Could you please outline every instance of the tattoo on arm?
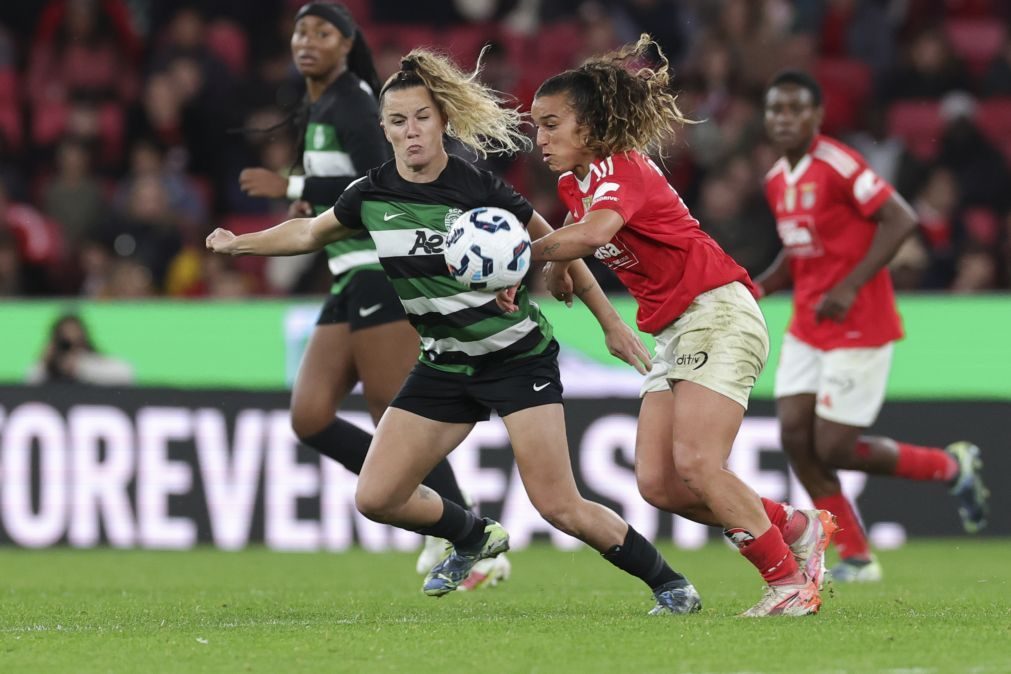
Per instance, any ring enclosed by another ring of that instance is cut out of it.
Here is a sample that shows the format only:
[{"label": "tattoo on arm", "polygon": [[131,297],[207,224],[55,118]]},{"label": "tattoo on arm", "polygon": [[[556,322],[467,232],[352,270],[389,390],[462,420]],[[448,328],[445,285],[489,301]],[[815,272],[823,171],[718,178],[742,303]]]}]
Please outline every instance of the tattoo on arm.
[{"label": "tattoo on arm", "polygon": [[595,287],[594,284],[588,284],[575,290],[575,295],[581,296]]},{"label": "tattoo on arm", "polygon": [[545,248],[544,252],[545,258],[553,253],[560,247],[560,243],[555,243],[550,245]]}]

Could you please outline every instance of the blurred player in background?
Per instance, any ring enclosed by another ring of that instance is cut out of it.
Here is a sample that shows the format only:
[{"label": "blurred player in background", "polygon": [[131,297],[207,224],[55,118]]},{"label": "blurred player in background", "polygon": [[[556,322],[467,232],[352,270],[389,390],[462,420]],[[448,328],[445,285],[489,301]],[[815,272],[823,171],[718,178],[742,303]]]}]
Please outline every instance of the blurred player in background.
[{"label": "blurred player in background", "polygon": [[[335,414],[359,380],[372,418],[376,425],[418,358],[418,338],[380,265],[375,245],[367,233],[328,245],[326,251],[335,281],[307,346],[293,389],[291,408],[293,429],[301,441],[359,474],[373,436]],[[377,96],[381,85],[367,44],[348,9],[337,3],[316,2],[304,5],[297,11],[291,45],[294,65],[304,77],[307,90],[301,157],[305,175],[286,178],[263,168],[246,168],[240,175],[241,188],[252,196],[293,199],[290,216],[309,216],[327,211],[349,184],[391,157],[379,123]],[[423,483],[462,507],[468,507],[449,462],[441,461]],[[481,564],[464,586],[468,589],[506,579],[510,572],[508,559],[503,557]],[[424,573],[448,553],[447,542],[428,538],[416,565],[419,573]]]},{"label": "blurred player in background", "polygon": [[[656,338],[656,354],[643,387],[636,442],[636,476],[640,492],[650,504],[700,522],[721,526],[746,559],[758,569],[768,586],[762,600],[743,615],[804,615],[819,612],[823,554],[835,527],[830,512],[801,511],[761,498],[726,466],[753,386],[764,365],[769,349],[767,326],[754,298],[750,277],[703,230],[646,152],[660,149],[686,121],[669,87],[668,61],[658,46],[644,33],[639,41],[548,79],[539,88],[532,107],[538,143],[548,168],[561,174],[557,192],[569,211],[564,227],[532,244],[535,259],[566,262],[593,254],[615,272],[638,302],[637,326]],[[564,276],[564,265],[554,265],[549,283],[555,296],[566,301],[571,280]]]},{"label": "blurred player in background", "polygon": [[766,93],[765,124],[768,135],[782,156],[766,177],[765,194],[775,217],[784,249],[771,268],[756,279],[763,295],[794,285],[793,316],[782,349],[774,386],[783,446],[798,477],[817,506],[835,513],[841,528],[835,540],[842,561],[829,572],[839,582],[876,582],[883,576],[853,507],[842,493],[837,471],[842,469],[946,484],[957,499],[965,531],[976,533],[986,524],[988,491],[982,485],[980,450],[968,442],[955,442],[944,449],[920,446],[865,434],[876,418],[884,399],[894,342],[903,335],[887,265],[901,244],[916,228],[916,217],[907,202],[869,168],[863,158],[847,146],[818,133],[823,114],[821,89],[816,81],[804,72],[786,70],[775,77]]},{"label": "blurred player in background", "polygon": [[[422,591],[435,598],[456,590],[478,561],[499,555],[508,548],[508,535],[499,523],[481,518],[420,484],[422,477],[464,440],[476,424],[496,411],[505,425],[523,484],[533,506],[552,526],[589,544],[615,566],[645,582],[657,599],[651,615],[694,613],[702,607],[698,594],[685,577],[672,570],[654,546],[610,509],[581,497],[573,473],[567,441],[557,347],[552,328],[523,286],[494,295],[466,287],[450,274],[443,253],[448,228],[459,214],[476,207],[494,206],[508,210],[540,237],[552,230],[526,199],[496,176],[446,152],[444,136],[448,134],[482,156],[495,151],[513,153],[529,145],[518,112],[500,106],[501,96],[440,55],[418,48],[406,56],[379,94],[384,132],[393,145],[395,160],[371,170],[342,194],[333,208],[314,218],[292,219],[265,231],[240,236],[218,229],[207,238],[208,249],[229,254],[288,255],[305,253],[364,230],[376,240],[381,262],[422,340],[422,356],[380,422],[358,482],[355,504],[369,518],[452,541],[454,552],[429,572]],[[581,296],[601,323],[610,352],[644,372],[650,356],[636,334],[624,324],[583,263],[573,265]]]}]

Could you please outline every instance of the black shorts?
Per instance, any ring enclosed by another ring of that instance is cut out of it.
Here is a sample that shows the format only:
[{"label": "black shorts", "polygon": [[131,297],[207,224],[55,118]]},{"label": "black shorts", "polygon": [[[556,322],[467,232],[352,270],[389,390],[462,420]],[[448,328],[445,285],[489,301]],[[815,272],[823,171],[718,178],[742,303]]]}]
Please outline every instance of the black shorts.
[{"label": "black shorts", "polygon": [[406,315],[399,299],[384,272],[377,270],[356,270],[342,290],[327,299],[321,311],[316,324],[323,325],[349,323],[352,331],[406,319]]},{"label": "black shorts", "polygon": [[450,423],[472,423],[489,419],[491,410],[495,410],[500,417],[532,407],[562,402],[562,386],[559,374],[557,341],[552,340],[547,349],[538,355],[487,368],[473,375],[468,375],[445,372],[420,362],[412,370],[399,393],[389,405],[436,421]]}]

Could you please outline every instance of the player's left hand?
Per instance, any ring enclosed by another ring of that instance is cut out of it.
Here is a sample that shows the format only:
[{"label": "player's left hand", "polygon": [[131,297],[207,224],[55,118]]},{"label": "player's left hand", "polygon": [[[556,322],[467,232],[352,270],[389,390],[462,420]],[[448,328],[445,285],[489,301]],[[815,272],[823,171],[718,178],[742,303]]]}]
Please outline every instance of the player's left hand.
[{"label": "player's left hand", "polygon": [[824,294],[815,307],[816,321],[830,320],[841,323],[845,318],[857,297],[857,290],[844,285],[837,285]]},{"label": "player's left hand", "polygon": [[652,367],[651,356],[636,332],[623,322],[618,322],[605,330],[605,342],[610,354],[633,366],[640,374],[644,375],[648,373]]},{"label": "player's left hand", "polygon": [[518,306],[515,302],[515,296],[519,285],[513,287],[497,291],[496,294],[496,304],[504,313],[511,313],[519,310]]},{"label": "player's left hand", "polygon": [[247,168],[242,170],[239,177],[240,187],[244,192],[250,196],[256,197],[281,198],[286,196],[288,183],[285,178],[267,169],[261,168]]}]

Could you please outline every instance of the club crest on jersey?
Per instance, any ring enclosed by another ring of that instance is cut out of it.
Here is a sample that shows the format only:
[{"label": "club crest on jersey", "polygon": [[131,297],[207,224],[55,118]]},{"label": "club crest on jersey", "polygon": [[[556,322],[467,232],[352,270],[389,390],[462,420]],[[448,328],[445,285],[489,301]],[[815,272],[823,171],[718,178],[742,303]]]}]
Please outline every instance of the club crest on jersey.
[{"label": "club crest on jersey", "polygon": [[800,185],[800,204],[802,209],[811,210],[814,206],[816,202],[816,183],[805,183]]},{"label": "club crest on jersey", "polygon": [[447,231],[451,229],[456,220],[462,215],[463,211],[458,208],[449,208],[446,213],[444,220],[444,224]]}]

